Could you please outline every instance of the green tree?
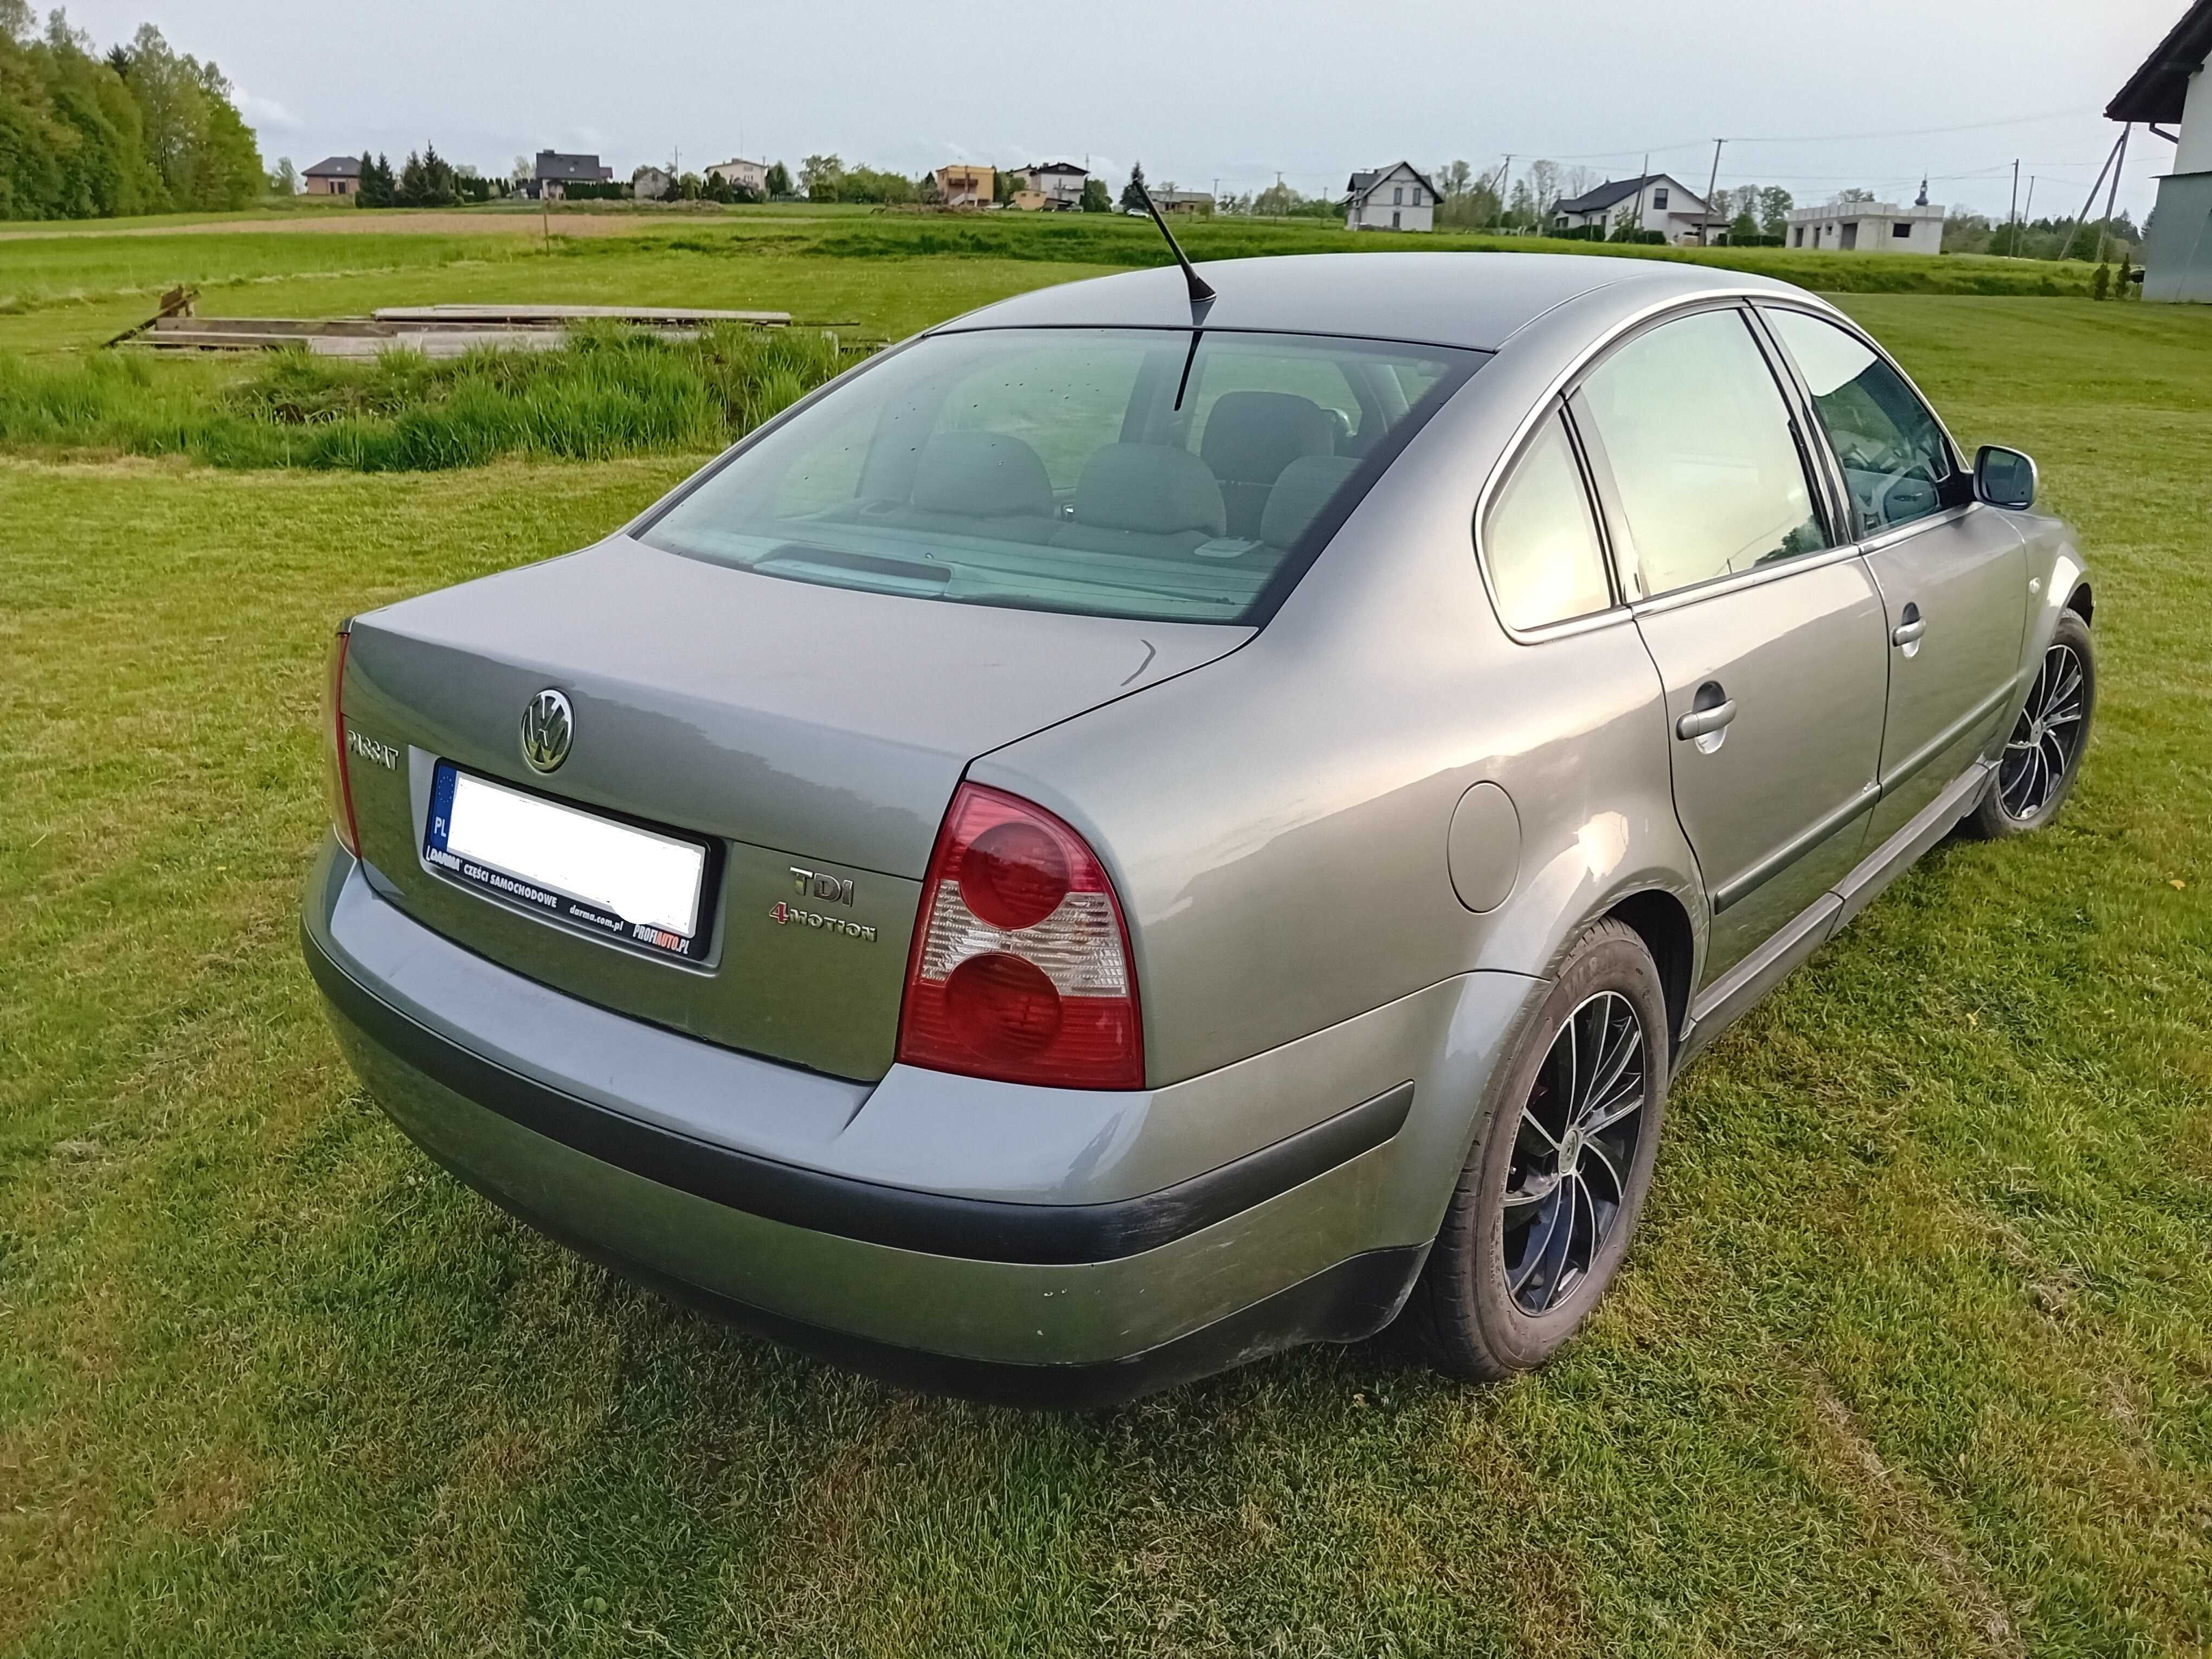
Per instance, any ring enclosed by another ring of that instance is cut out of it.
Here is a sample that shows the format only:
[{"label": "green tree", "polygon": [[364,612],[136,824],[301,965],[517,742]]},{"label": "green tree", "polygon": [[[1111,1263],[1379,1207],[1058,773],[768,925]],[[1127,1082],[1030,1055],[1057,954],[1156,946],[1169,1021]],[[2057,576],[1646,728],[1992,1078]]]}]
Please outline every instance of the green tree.
[{"label": "green tree", "polygon": [[1113,204],[1109,190],[1103,179],[1094,177],[1085,179],[1080,198],[1080,210],[1088,213],[1111,212]]},{"label": "green tree", "polygon": [[1763,234],[1759,225],[1749,208],[1737,213],[1729,225],[1729,233],[1731,242],[1741,245],[1748,240]]},{"label": "green tree", "polygon": [[784,163],[779,161],[769,167],[764,180],[768,194],[772,200],[786,198],[792,194],[793,185],[792,177]]},{"label": "green tree", "polygon": [[35,36],[27,0],[0,0],[0,218],[82,217],[142,211],[164,205],[161,186],[145,160],[142,118],[132,92],[111,60],[96,55],[88,37],[70,28],[59,11],[52,15],[43,39]]},{"label": "green tree", "polygon": [[2112,285],[2112,274],[2108,264],[2100,262],[2096,267],[2092,280],[2092,299],[2101,301],[2110,298]]},{"label": "green tree", "polygon": [[840,198],[839,188],[844,172],[844,165],[837,155],[812,155],[803,159],[799,176],[800,185],[809,200],[835,201]]},{"label": "green tree", "polygon": [[264,174],[253,138],[231,100],[231,86],[214,64],[175,53],[156,27],[149,23],[141,27],[131,42],[128,84],[142,111],[144,148],[174,208],[215,210],[243,206],[264,188]]},{"label": "green tree", "polygon": [[1120,205],[1124,210],[1142,210],[1146,207],[1146,197],[1143,171],[1139,161],[1133,164],[1129,178],[1120,196]]},{"label": "green tree", "polygon": [[1789,215],[1795,206],[1793,194],[1782,187],[1762,187],[1758,193],[1758,211],[1762,234],[1780,238],[1787,232]]},{"label": "green tree", "polygon": [[1002,206],[1010,203],[1016,192],[1024,186],[1021,176],[1005,167],[995,167],[994,171],[994,202]]},{"label": "green tree", "polygon": [[269,185],[271,195],[288,198],[299,194],[300,182],[295,164],[289,156],[279,157],[276,169],[269,175]]}]

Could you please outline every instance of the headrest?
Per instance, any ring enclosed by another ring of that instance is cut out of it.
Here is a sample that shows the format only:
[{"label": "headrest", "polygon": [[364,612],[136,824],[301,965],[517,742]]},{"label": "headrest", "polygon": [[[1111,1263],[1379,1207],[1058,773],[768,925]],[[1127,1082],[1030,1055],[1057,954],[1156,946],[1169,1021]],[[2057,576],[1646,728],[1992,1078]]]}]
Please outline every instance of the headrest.
[{"label": "headrest", "polygon": [[1222,493],[1212,472],[1197,456],[1172,446],[1114,443],[1095,451],[1083,471],[1073,501],[1073,516],[1078,522],[1093,526],[1163,535],[1196,530],[1217,537],[1226,530],[1226,514]]},{"label": "headrest", "polygon": [[1278,548],[1289,548],[1358,467],[1358,458],[1315,454],[1292,462],[1280,474],[1268,495],[1261,518],[1261,541]]},{"label": "headrest", "polygon": [[951,431],[931,437],[919,451],[910,500],[921,510],[985,517],[1019,514],[1051,515],[1055,506],[1046,467],[1033,447],[1016,437],[981,431]]},{"label": "headrest", "polygon": [[1271,483],[1289,463],[1303,456],[1331,454],[1335,447],[1336,424],[1317,404],[1304,397],[1279,392],[1239,391],[1224,393],[1214,403],[1206,420],[1200,453],[1219,479]]}]

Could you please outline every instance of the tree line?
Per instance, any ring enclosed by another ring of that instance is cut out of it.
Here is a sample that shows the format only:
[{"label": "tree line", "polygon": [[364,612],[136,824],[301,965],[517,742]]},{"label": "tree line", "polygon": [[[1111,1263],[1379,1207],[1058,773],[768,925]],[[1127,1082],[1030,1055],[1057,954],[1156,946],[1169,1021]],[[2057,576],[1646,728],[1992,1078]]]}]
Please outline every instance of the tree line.
[{"label": "tree line", "polygon": [[214,210],[243,207],[262,194],[265,181],[255,140],[233,102],[233,88],[213,63],[176,53],[152,24],[142,25],[130,43],[102,53],[57,9],[40,33],[27,0],[0,0],[0,219],[72,219],[180,210]]}]

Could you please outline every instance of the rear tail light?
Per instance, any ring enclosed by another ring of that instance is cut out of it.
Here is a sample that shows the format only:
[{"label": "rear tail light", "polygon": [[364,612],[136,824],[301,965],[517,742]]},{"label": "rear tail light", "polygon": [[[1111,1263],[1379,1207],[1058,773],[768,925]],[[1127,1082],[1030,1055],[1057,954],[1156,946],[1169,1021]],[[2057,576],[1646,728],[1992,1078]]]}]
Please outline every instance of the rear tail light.
[{"label": "rear tail light", "polygon": [[964,783],[952,799],[927,872],[904,995],[897,1054],[903,1064],[1002,1080],[1079,1088],[1133,1089],[1143,1086],[1141,1030],[1127,928],[1107,874],[1084,840],[1061,820],[1012,794]]},{"label": "rear tail light", "polygon": [[328,654],[322,722],[325,750],[325,782],[331,822],[337,839],[350,856],[359,859],[359,843],[351,798],[342,698],[343,678],[349,636],[349,624],[338,629]]}]

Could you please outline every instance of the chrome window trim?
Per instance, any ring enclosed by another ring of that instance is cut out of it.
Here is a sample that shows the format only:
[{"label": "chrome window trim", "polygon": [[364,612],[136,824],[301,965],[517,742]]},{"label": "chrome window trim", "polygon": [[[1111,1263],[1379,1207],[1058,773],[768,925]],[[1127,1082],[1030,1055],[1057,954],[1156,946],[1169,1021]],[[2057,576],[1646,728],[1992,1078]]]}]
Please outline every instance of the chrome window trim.
[{"label": "chrome window trim", "polygon": [[1956,524],[1986,504],[1972,500],[1888,528],[1855,544],[1861,552],[1870,555],[1897,545],[1924,532],[1948,525]]},{"label": "chrome window trim", "polygon": [[1808,572],[1863,557],[1863,550],[1856,544],[1847,544],[1742,571],[1731,573],[1668,591],[1664,594],[1635,602],[1629,609],[1638,617],[1659,614],[1705,600],[1765,585],[1800,573]]}]

